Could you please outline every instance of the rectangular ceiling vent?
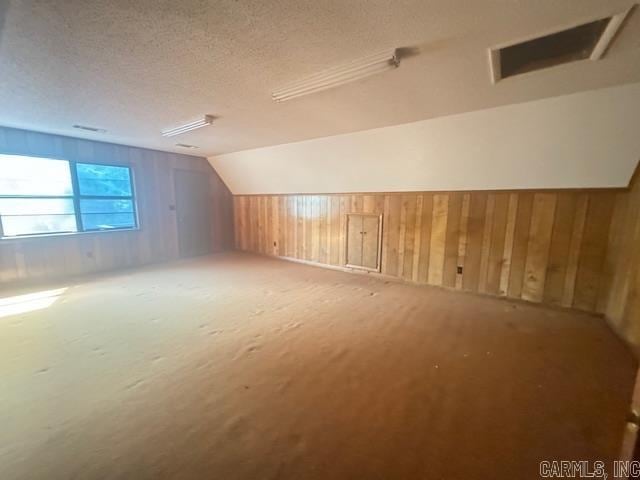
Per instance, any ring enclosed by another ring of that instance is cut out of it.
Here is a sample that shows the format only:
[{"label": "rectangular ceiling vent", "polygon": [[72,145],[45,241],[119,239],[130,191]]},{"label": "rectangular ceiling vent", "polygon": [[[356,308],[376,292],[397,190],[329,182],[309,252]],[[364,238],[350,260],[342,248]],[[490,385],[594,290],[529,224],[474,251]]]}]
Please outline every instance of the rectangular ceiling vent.
[{"label": "rectangular ceiling vent", "polygon": [[83,125],[82,125],[77,124],[73,125],[73,128],[81,130],[88,131],[96,133],[105,133],[106,131],[105,129],[94,127],[87,126]]},{"label": "rectangular ceiling vent", "polygon": [[494,83],[502,79],[571,62],[587,59],[596,60],[600,59],[607,50],[630,10],[619,14],[587,23],[563,30],[517,43],[490,49],[491,72]]},{"label": "rectangular ceiling vent", "polygon": [[198,146],[182,143],[178,143],[174,145],[181,148],[192,149],[196,149],[200,148]]}]

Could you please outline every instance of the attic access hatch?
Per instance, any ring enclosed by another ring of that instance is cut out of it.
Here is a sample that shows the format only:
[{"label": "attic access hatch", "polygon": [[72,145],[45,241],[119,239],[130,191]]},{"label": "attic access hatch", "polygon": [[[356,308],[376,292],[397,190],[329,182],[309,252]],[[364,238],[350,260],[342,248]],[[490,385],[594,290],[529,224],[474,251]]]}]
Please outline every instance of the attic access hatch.
[{"label": "attic access hatch", "polygon": [[629,9],[619,14],[582,24],[524,41],[490,49],[490,59],[492,79],[493,83],[517,75],[585,59],[598,60],[604,55],[631,9]]}]

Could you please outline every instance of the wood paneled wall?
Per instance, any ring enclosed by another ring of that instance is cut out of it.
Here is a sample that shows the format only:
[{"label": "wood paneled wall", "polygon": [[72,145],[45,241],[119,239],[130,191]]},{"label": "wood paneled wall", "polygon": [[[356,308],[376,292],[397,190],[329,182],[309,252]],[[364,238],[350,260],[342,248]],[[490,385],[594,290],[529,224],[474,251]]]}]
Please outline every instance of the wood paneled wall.
[{"label": "wood paneled wall", "polygon": [[424,193],[234,196],[235,245],[237,249],[342,267],[345,263],[345,215],[351,212],[383,214],[382,274],[416,282],[603,313],[607,305],[611,272],[605,265],[611,220],[620,190],[597,191],[434,192]]},{"label": "wood paneled wall", "polygon": [[211,251],[220,251],[233,246],[232,196],[222,181],[204,158],[169,153],[105,143],[0,127],[0,153],[31,155],[90,162],[130,165],[133,171],[140,226],[140,230],[89,233],[0,240],[0,284],[10,284],[33,280],[39,280],[135,266],[178,258],[177,232],[174,187],[174,169],[193,170],[209,176],[212,214]]},{"label": "wood paneled wall", "polygon": [[607,277],[609,282],[605,314],[614,329],[640,354],[640,177],[640,169],[636,169],[636,174],[630,186],[629,192],[617,195],[612,221],[610,238],[606,266],[609,273]]}]

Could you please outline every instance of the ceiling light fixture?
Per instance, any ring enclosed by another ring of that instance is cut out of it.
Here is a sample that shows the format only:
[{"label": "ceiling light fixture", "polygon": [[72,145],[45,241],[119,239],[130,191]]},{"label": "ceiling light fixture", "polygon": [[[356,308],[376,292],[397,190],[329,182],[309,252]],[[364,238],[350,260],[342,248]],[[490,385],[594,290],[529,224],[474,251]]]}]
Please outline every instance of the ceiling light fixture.
[{"label": "ceiling light fixture", "polygon": [[392,49],[381,52],[328,69],[273,91],[272,98],[275,102],[280,102],[332,88],[364,78],[378,73],[397,68],[400,62],[397,49]]},{"label": "ceiling light fixture", "polygon": [[174,145],[181,148],[193,149],[197,149],[200,147],[193,145],[181,143],[178,143]]},{"label": "ceiling light fixture", "polygon": [[181,126],[169,129],[164,130],[161,132],[164,137],[170,137],[178,135],[194,130],[213,124],[214,116],[212,115],[206,115],[200,119]]}]

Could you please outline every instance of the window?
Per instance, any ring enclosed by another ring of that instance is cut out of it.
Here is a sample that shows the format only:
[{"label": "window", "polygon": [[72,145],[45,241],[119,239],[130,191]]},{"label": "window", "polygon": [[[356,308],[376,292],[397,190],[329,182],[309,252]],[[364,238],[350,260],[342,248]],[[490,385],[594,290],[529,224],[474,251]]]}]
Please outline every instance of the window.
[{"label": "window", "polygon": [[2,237],[13,237],[27,235],[130,229],[137,227],[135,201],[130,167],[79,163],[70,161],[0,154],[0,224]]},{"label": "window", "polygon": [[85,231],[126,228],[132,228],[136,226],[133,194],[130,171],[128,167],[111,166],[95,164],[86,164],[76,163],[75,167],[78,183],[79,207],[83,229]]}]

